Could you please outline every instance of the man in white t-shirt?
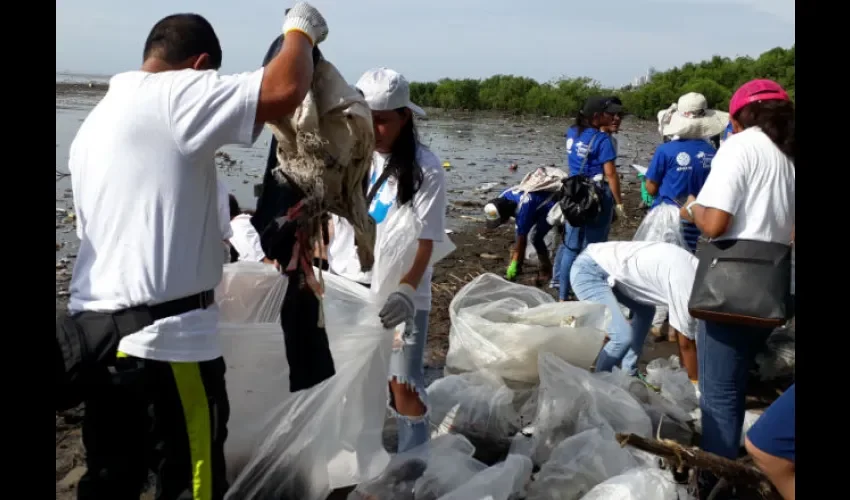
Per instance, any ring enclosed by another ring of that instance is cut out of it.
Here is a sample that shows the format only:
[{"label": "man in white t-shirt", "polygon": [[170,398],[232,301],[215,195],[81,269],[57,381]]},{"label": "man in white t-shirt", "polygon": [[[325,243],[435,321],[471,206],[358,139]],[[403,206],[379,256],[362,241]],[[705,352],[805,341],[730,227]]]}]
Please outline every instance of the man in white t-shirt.
[{"label": "man in white t-shirt", "polygon": [[230,219],[228,226],[231,234],[228,241],[231,246],[233,255],[230,261],[262,262],[270,264],[274,262],[267,258],[262,248],[260,235],[251,223],[251,214],[243,212],[240,207],[236,198],[233,194],[227,194],[228,206],[228,215]]},{"label": "man in white t-shirt", "polygon": [[[609,329],[609,339],[596,361],[596,371],[609,371],[622,362],[622,369],[631,375],[637,375],[637,364],[657,306],[668,306],[670,326],[681,333],[679,344],[682,362],[692,382],[697,382],[697,363],[695,339],[698,322],[688,313],[688,304],[695,277],[698,260],[686,250],[670,243],[645,241],[614,241],[592,244],[577,258],[571,270],[571,284],[578,299],[607,305],[613,317]],[[631,323],[622,313],[619,304],[626,306],[632,313]]]},{"label": "man in white t-shirt", "polygon": [[[57,322],[57,353],[64,353],[66,373],[85,371],[83,442],[86,448],[86,471],[78,487],[78,499],[138,499],[150,468],[157,474],[157,500],[222,499],[226,490],[224,451],[229,409],[218,329],[218,312],[212,292],[222,277],[222,234],[217,206],[215,151],[229,143],[251,145],[266,121],[293,113],[310,89],[313,67],[312,48],[328,35],[325,21],[315,8],[300,2],[288,12],[283,26],[284,48],[267,66],[251,73],[219,76],[222,54],[217,36],[208,21],[196,14],[173,14],[156,23],[146,40],[142,68],[113,76],[105,96],[83,122],[71,146],[69,159],[80,246],[70,288],[69,316]],[[69,354],[82,343],[82,356],[74,360]],[[59,392],[71,384],[58,375]]]}]

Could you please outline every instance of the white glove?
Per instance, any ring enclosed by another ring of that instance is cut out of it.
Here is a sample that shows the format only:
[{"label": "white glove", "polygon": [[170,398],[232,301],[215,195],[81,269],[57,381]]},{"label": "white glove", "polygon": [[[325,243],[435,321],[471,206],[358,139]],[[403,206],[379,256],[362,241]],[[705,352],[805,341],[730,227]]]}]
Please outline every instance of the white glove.
[{"label": "white glove", "polygon": [[291,31],[298,31],[308,36],[314,46],[325,40],[328,34],[328,28],[324,17],[313,7],[305,2],[299,2],[287,12],[282,30],[284,35]]},{"label": "white glove", "polygon": [[402,283],[394,293],[390,294],[385,304],[379,313],[380,320],[385,328],[392,328],[402,323],[412,322],[415,315],[415,309],[412,298],[415,292],[414,288],[408,284]]},{"label": "white glove", "polygon": [[626,218],[626,213],[623,205],[618,203],[615,207],[616,212],[618,216],[622,218]]}]

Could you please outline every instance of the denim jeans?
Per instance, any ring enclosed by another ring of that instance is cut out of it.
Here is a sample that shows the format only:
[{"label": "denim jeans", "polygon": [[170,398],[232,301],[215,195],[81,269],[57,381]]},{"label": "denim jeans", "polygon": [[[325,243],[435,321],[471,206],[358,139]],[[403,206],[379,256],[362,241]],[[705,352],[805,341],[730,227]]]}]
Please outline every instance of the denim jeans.
[{"label": "denim jeans", "polygon": [[561,300],[566,300],[571,289],[570,269],[579,254],[589,244],[607,241],[613,217],[614,200],[609,186],[605,183],[602,188],[602,208],[601,212],[595,221],[580,228],[573,227],[566,223],[563,245],[559,250],[561,256],[558,271],[560,279],[559,296]]},{"label": "denim jeans", "polygon": [[398,382],[410,384],[417,393],[426,409],[425,415],[418,417],[410,417],[399,414],[388,400],[388,406],[391,413],[397,419],[398,437],[398,454],[427,442],[430,436],[429,412],[425,384],[423,363],[429,323],[429,310],[416,310],[412,331],[406,331],[401,346],[393,349],[390,360],[389,381],[394,379]]},{"label": "denim jeans", "polygon": [[729,459],[738,459],[745,412],[745,401],[748,382],[756,355],[765,346],[766,341],[772,330],[739,325],[725,324],[701,320],[697,334],[697,351],[699,370],[700,405],[702,417],[702,449]]},{"label": "denim jeans", "polygon": [[560,273],[561,261],[565,246],[562,240],[558,246],[554,260],[553,264],[552,287],[560,287]]},{"label": "denim jeans", "polygon": [[[638,303],[608,284],[609,274],[596,263],[587,253],[578,256],[571,268],[571,280],[574,292],[579,300],[606,305],[611,312],[612,318],[608,331],[609,340],[600,353],[596,363],[595,371],[599,372],[610,371],[622,362],[622,369],[631,375],[637,374],[637,362],[641,352],[655,312],[655,306]],[[632,317],[631,323],[624,315],[618,304],[623,304],[631,311]]]}]

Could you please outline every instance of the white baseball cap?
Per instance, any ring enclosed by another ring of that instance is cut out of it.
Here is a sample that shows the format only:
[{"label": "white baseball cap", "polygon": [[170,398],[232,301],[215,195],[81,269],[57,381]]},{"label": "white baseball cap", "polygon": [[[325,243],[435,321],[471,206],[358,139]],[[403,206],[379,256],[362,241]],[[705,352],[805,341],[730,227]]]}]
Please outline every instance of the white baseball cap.
[{"label": "white baseball cap", "polygon": [[410,91],[408,81],[399,73],[391,69],[382,67],[365,72],[360,78],[355,86],[363,95],[370,109],[374,111],[385,111],[406,107],[419,116],[427,115],[424,110],[410,101]]}]

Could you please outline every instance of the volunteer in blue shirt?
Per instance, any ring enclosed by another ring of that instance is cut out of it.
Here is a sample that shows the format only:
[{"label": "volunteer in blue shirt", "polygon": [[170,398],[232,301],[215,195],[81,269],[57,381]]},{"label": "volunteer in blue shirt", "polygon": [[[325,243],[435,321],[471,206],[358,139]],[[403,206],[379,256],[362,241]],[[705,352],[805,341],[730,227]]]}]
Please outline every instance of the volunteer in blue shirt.
[{"label": "volunteer in blue shirt", "polygon": [[[707,177],[716,148],[707,140],[711,137],[721,134],[728,120],[728,113],[708,109],[706,99],[702,94],[691,92],[680,97],[676,105],[667,110],[659,112],[659,127],[663,136],[671,137],[671,141],[658,145],[646,174],[646,189],[649,194],[656,197],[652,209],[664,203],[682,207],[693,189],[699,190]],[[688,221],[682,221],[682,234],[689,249],[694,253],[700,233],[697,227]],[[693,177],[694,186],[690,186]]]},{"label": "volunteer in blue shirt", "polygon": [[570,271],[575,258],[588,244],[607,241],[614,212],[624,218],[625,213],[623,208],[619,180],[615,164],[617,154],[608,133],[602,131],[601,127],[610,127],[614,122],[622,119],[623,108],[618,98],[611,97],[590,97],[576,117],[576,123],[566,131],[566,152],[569,175],[585,175],[601,186],[603,194],[601,212],[596,220],[582,227],[578,228],[565,224],[564,248],[559,251],[561,258],[559,269],[560,279],[559,296],[562,301],[573,297],[570,284]]},{"label": "volunteer in blue shirt", "polygon": [[512,216],[516,221],[516,240],[511,257],[511,262],[506,271],[506,279],[513,281],[522,269],[529,236],[532,228],[536,228],[532,243],[537,253],[540,264],[540,270],[536,282],[537,287],[549,281],[552,276],[552,265],[544,238],[553,227],[546,220],[547,214],[555,204],[553,193],[544,191],[526,193],[519,189],[510,188],[501,193],[498,197],[490,201],[484,208],[488,228],[493,229],[508,221]]},{"label": "volunteer in blue shirt", "polygon": [[734,133],[734,132],[731,121],[730,121],[727,126],[722,133],[719,142],[721,146],[725,140]]}]

